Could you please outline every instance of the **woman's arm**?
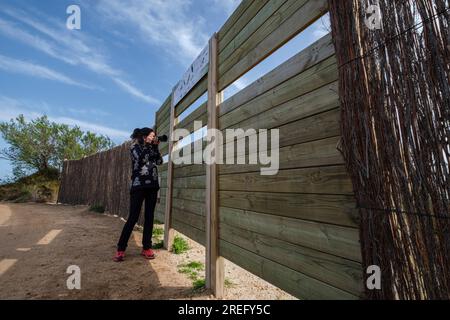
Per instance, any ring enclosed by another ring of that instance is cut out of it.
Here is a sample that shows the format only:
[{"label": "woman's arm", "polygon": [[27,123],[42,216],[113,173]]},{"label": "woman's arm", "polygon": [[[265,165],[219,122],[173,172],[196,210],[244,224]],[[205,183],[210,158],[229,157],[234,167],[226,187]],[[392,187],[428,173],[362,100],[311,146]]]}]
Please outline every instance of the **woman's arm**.
[{"label": "woman's arm", "polygon": [[154,144],[154,148],[156,153],[156,159],[155,161],[156,165],[161,165],[163,164],[163,160],[159,150],[159,146],[157,143],[155,146]]}]

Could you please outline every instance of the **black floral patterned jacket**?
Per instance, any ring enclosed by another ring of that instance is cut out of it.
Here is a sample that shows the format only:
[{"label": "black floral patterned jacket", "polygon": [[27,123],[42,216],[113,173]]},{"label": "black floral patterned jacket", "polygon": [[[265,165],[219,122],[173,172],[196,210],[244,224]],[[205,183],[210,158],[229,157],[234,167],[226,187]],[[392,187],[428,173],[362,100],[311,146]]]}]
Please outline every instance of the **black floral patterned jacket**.
[{"label": "black floral patterned jacket", "polygon": [[131,191],[144,188],[151,188],[159,190],[158,171],[157,165],[162,165],[163,160],[159,151],[158,145],[150,144],[145,144],[133,143],[130,148],[132,164]]}]

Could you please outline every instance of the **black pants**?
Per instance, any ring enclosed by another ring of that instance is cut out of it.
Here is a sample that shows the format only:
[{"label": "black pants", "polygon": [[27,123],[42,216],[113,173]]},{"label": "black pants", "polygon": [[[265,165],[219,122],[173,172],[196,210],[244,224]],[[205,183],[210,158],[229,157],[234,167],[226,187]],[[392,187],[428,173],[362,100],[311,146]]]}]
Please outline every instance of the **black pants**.
[{"label": "black pants", "polygon": [[130,192],[130,210],[128,219],[123,229],[117,246],[119,251],[125,251],[130,237],[132,233],[133,229],[139,218],[143,201],[145,200],[145,208],[143,237],[142,242],[144,251],[152,247],[152,237],[154,218],[154,214],[157,198],[157,189],[140,189]]}]

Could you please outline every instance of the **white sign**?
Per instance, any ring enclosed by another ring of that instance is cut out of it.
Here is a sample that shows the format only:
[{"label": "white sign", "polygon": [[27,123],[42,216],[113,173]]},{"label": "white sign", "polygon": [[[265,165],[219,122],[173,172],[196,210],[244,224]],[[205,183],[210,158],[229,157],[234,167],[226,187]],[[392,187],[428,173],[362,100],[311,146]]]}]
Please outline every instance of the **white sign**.
[{"label": "white sign", "polygon": [[182,79],[178,83],[175,87],[173,97],[174,101],[174,105],[178,104],[189,92],[202,78],[208,71],[209,63],[209,43],[202,51],[200,54],[185,73]]}]

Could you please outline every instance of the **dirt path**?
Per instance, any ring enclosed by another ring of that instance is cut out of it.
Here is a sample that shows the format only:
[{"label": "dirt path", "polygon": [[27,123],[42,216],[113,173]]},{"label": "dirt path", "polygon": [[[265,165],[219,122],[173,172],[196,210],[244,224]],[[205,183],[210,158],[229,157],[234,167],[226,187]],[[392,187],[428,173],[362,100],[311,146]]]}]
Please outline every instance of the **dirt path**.
[{"label": "dirt path", "polygon": [[[193,249],[184,256],[175,255],[164,250],[156,250],[157,258],[151,261],[146,260],[139,256],[141,245],[141,232],[134,232],[130,240],[126,262],[115,263],[111,260],[115,250],[115,244],[124,223],[118,218],[91,212],[84,206],[74,206],[43,204],[18,204],[0,203],[0,299],[213,299],[207,292],[197,292],[193,290],[192,281],[185,275],[178,272],[177,267],[183,260],[201,257],[203,248],[191,242]],[[239,286],[235,285],[227,291],[225,299],[290,299],[289,295],[234,265],[229,265],[227,273]],[[72,265],[78,266],[81,271],[81,290],[68,290],[66,283],[68,277],[67,268]]]},{"label": "dirt path", "polygon": [[[156,260],[148,261],[139,256],[141,236],[139,232],[135,232],[130,240],[127,260],[119,264],[112,261],[115,248],[115,243],[123,225],[120,219],[90,212],[83,206],[66,206],[42,204],[0,204],[0,299],[165,299],[192,298],[209,299],[210,295],[193,293],[191,282],[172,265],[167,264],[167,255],[172,254],[161,249]],[[81,290],[67,290],[66,280],[70,275],[65,272],[70,265],[79,265],[81,272]]]}]

